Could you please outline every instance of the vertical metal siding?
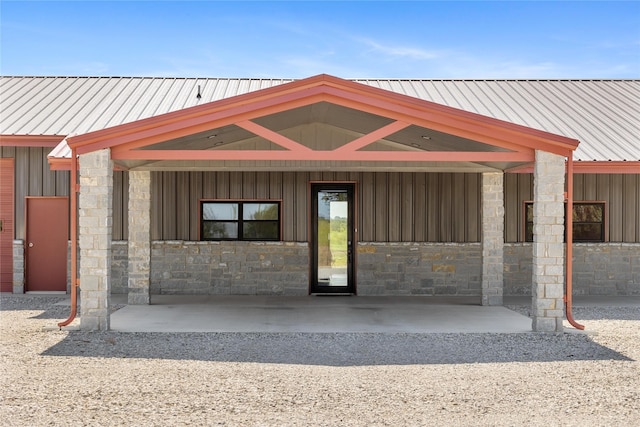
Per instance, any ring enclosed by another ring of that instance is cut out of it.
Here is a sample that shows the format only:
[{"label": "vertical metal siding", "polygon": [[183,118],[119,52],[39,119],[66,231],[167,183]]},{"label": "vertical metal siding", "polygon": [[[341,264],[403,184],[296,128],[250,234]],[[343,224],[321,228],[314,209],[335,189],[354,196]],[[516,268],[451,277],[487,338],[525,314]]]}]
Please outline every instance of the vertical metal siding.
[{"label": "vertical metal siding", "polygon": [[452,213],[451,217],[452,219],[451,225],[452,231],[452,241],[457,242],[464,242],[466,239],[467,225],[465,219],[467,215],[468,211],[467,205],[468,199],[466,196],[466,188],[465,175],[461,174],[452,174],[452,185],[451,189],[452,207],[451,205]]},{"label": "vertical metal siding", "polygon": [[266,172],[257,172],[256,175],[255,194],[257,199],[269,199],[269,174]]},{"label": "vertical metal siding", "polygon": [[123,198],[124,194],[128,192],[128,187],[123,186],[124,172],[115,171],[113,175],[113,183],[112,210],[113,214],[112,227],[112,236],[113,240],[121,240],[129,238],[124,234],[124,222],[126,222],[128,218],[125,214],[125,208]]},{"label": "vertical metal siding", "polygon": [[[605,220],[608,231],[608,241],[615,242],[640,243],[640,174],[574,174],[574,201],[606,201],[608,215]],[[524,221],[523,212],[523,202],[532,200],[533,178],[532,174],[505,174],[505,226],[506,232],[505,241],[510,242],[519,242],[524,241],[523,228]]]},{"label": "vertical metal siding", "polygon": [[162,184],[163,180],[163,172],[151,172],[151,185],[152,189],[151,200],[151,240],[165,240],[167,239],[163,234],[163,209],[162,207],[164,202],[163,197],[164,189]]},{"label": "vertical metal siding", "polygon": [[623,176],[619,174],[610,175],[609,206],[609,233],[610,241],[619,242],[623,241],[623,225],[624,221],[623,212]]},{"label": "vertical metal siding", "polygon": [[[176,239],[181,240],[191,240],[190,229],[190,211],[192,210],[191,206],[190,189],[190,172],[176,172],[176,202],[175,206],[176,214]],[[193,208],[197,209],[197,205]]]},{"label": "vertical metal siding", "polygon": [[427,223],[427,235],[425,240],[429,242],[438,242],[440,239],[440,207],[441,203],[439,186],[440,174],[436,173],[432,174],[427,174],[426,189],[427,198],[426,201],[425,219]]},{"label": "vertical metal siding", "polygon": [[482,189],[480,175],[474,173],[465,174],[465,190],[464,192],[466,200],[465,210],[466,214],[466,218],[465,222],[466,226],[464,238],[463,242],[476,242],[481,240],[480,232],[481,228],[481,193]]},{"label": "vertical metal siding", "polygon": [[[168,239],[179,238],[176,204],[186,203],[189,207],[188,218],[189,239],[197,240],[198,210],[197,200],[201,198],[283,199],[283,239],[290,241],[307,241],[308,213],[308,181],[356,181],[358,185],[358,213],[359,237],[360,241],[443,242],[479,242],[481,226],[481,174],[431,173],[382,173],[366,172],[340,173],[328,171],[323,172],[263,172],[259,173],[195,172],[189,174],[188,200],[177,203],[176,196],[182,186],[176,184],[176,173],[169,172],[159,173],[160,179],[154,179],[153,206],[161,212],[153,214],[153,222],[162,220],[161,226],[153,224],[154,229],[163,231],[155,238]],[[640,175],[584,175],[576,174],[576,200],[603,200],[607,202],[609,214],[608,222],[610,242],[639,242]],[[533,178],[532,174],[505,174],[505,238],[507,242],[523,242],[523,202],[532,199]],[[157,186],[162,182],[166,183],[163,190]],[[177,180],[186,184],[186,177]]]},{"label": "vertical metal siding", "polygon": [[439,188],[440,192],[439,215],[440,213],[439,230],[440,240],[444,242],[452,242],[452,229],[453,225],[452,220],[452,196],[451,192],[452,184],[452,173],[442,173],[440,176],[440,183]]},{"label": "vertical metal siding", "polygon": [[176,185],[176,172],[167,172],[163,174],[163,203],[162,207],[163,223],[162,231],[165,239],[171,240],[175,240],[177,235],[176,224],[176,202],[177,204],[176,194],[177,190]]},{"label": "vertical metal siding", "polygon": [[189,230],[190,240],[199,240],[199,200],[203,198],[204,190],[203,192],[204,183],[203,181],[204,173],[200,172],[191,172],[190,177],[189,200],[188,205],[190,208],[188,211]]},{"label": "vertical metal siding", "polygon": [[401,241],[401,228],[402,224],[401,213],[401,187],[400,189],[401,182],[399,173],[395,172],[389,172],[387,175],[387,183],[388,217],[386,222],[388,227],[388,233],[387,240],[389,241],[396,242]]},{"label": "vertical metal siding", "polygon": [[359,218],[360,229],[359,232],[359,239],[362,241],[376,241],[374,229],[375,218],[377,214],[374,209],[375,203],[375,181],[373,172],[366,172],[361,174],[359,189],[360,189]]},{"label": "vertical metal siding", "polygon": [[416,213],[424,212],[424,210],[416,210],[414,206],[414,201],[413,197],[414,193],[414,179],[416,174],[408,173],[404,173],[400,175],[402,180],[400,184],[401,192],[401,201],[400,205],[401,209],[401,241],[408,242],[414,241],[414,232],[416,221]]},{"label": "vertical metal siding", "polygon": [[284,225],[282,238],[286,241],[295,241],[297,236],[295,235],[297,218],[296,203],[295,201],[296,197],[296,189],[295,185],[296,175],[294,172],[284,172],[282,182],[282,195],[283,203],[282,212],[283,216],[282,220]]},{"label": "vertical metal siding", "polygon": [[229,172],[216,172],[216,178],[215,186],[216,192],[214,198],[221,199],[225,199],[230,198],[229,181]]},{"label": "vertical metal siding", "polygon": [[533,174],[504,174],[504,181],[505,219],[505,241],[511,243],[524,241],[524,202],[532,200],[533,196]]},{"label": "vertical metal siding", "polygon": [[414,232],[413,239],[418,242],[427,241],[428,237],[427,228],[427,174],[418,173],[414,175],[414,183],[413,214],[415,217],[413,229]]},{"label": "vertical metal siding", "polygon": [[387,173],[383,172],[374,174],[375,190],[375,195],[374,204],[362,208],[367,209],[372,217],[372,221],[374,225],[374,241],[384,242],[388,241],[388,222],[389,211],[387,185]]},{"label": "vertical metal siding", "polygon": [[216,172],[202,172],[202,198],[209,199],[214,198],[216,191]]},{"label": "vertical metal siding", "polygon": [[270,199],[282,199],[282,173],[270,173],[269,182],[269,189]]},{"label": "vertical metal siding", "polygon": [[307,236],[309,216],[308,209],[308,190],[309,174],[300,171],[297,175],[295,183],[295,217],[296,221],[295,228],[295,241],[304,241],[308,239]]},{"label": "vertical metal siding", "polygon": [[622,242],[633,242],[638,241],[638,232],[640,219],[638,216],[638,200],[640,197],[638,183],[638,176],[634,175],[623,175],[623,231]]},{"label": "vertical metal siding", "polygon": [[243,191],[242,182],[243,172],[229,172],[226,177],[229,189],[229,198],[234,199],[239,199],[243,198]]},{"label": "vertical metal siding", "polygon": [[[55,196],[68,196],[70,192],[70,171],[55,171],[54,173],[56,185],[55,183]],[[47,164],[47,168],[49,167]]]}]

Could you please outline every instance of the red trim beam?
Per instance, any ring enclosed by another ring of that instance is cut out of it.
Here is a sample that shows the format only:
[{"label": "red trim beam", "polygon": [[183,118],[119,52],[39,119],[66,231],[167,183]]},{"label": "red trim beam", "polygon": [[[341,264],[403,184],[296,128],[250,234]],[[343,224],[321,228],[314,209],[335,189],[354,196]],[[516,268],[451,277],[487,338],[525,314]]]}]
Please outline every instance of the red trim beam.
[{"label": "red trim beam", "polygon": [[533,151],[523,152],[492,152],[422,151],[341,151],[337,150],[329,151],[311,151],[307,152],[274,150],[139,150],[121,151],[113,149],[111,154],[113,160],[148,160],[152,161],[169,160],[203,160],[266,161],[361,161],[392,162],[404,161],[437,162],[529,162],[534,160],[535,156]]}]

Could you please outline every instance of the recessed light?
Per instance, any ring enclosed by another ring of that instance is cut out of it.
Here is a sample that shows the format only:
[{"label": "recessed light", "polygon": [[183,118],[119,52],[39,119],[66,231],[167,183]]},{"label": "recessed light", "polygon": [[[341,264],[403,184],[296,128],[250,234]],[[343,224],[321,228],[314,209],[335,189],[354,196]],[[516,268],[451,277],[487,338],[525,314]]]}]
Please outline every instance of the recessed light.
[{"label": "recessed light", "polygon": [[218,136],[216,135],[218,134],[214,134],[207,136],[208,139],[212,139]]},{"label": "recessed light", "polygon": [[431,137],[427,135],[423,135],[422,138],[422,139],[429,140],[431,139]]}]

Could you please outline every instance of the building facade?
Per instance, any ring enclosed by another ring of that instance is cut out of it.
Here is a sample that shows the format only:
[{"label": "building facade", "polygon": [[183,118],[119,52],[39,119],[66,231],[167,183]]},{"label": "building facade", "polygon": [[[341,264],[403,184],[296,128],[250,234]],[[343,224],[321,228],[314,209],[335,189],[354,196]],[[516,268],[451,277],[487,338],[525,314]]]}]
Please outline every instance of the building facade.
[{"label": "building facade", "polygon": [[[3,78],[3,116],[1,157],[13,175],[12,274],[10,292],[34,291],[43,280],[28,268],[38,264],[39,237],[51,231],[38,231],[28,212],[55,211],[54,203],[71,204],[74,159],[78,159],[78,224],[69,228],[78,232],[80,290],[90,306],[82,314],[83,329],[108,328],[109,294],[128,293],[130,303],[148,303],[154,294],[209,294],[300,295],[334,293],[365,295],[475,295],[483,305],[501,304],[503,295],[532,295],[534,306],[534,330],[558,330],[561,326],[566,277],[564,225],[566,197],[571,198],[573,295],[640,295],[640,150],[637,138],[639,81],[480,82],[456,81],[348,81],[325,75],[296,81],[253,81],[217,82],[182,79],[179,91],[161,79],[107,79]],[[601,101],[591,114],[605,114],[597,124],[585,117],[586,96]],[[559,100],[582,101],[577,117],[559,105]],[[20,100],[38,88],[45,94],[31,105]],[[63,290],[73,287],[72,268],[65,268],[65,276]],[[614,107],[611,95],[627,103],[629,108]]]}]

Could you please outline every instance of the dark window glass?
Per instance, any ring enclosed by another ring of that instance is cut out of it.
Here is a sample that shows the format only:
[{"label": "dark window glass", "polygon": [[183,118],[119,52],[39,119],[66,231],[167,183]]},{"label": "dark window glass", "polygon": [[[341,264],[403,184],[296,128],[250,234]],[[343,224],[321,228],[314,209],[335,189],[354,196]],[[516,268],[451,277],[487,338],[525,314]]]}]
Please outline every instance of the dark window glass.
[{"label": "dark window glass", "polygon": [[206,221],[203,224],[203,240],[209,240],[238,239],[238,222],[207,221]]},{"label": "dark window glass", "polygon": [[[572,219],[573,221],[573,242],[603,242],[605,237],[605,204],[592,202],[574,202]],[[533,202],[527,202],[525,206],[525,241],[529,242],[533,242]]]},{"label": "dark window glass", "polygon": [[278,220],[279,214],[279,205],[276,203],[243,203],[243,220]]},{"label": "dark window glass", "polygon": [[243,238],[251,240],[279,240],[279,223],[276,221],[253,221],[249,222],[245,221],[243,225]]},{"label": "dark window glass", "polygon": [[280,240],[280,202],[208,202],[201,202],[201,240]]}]

